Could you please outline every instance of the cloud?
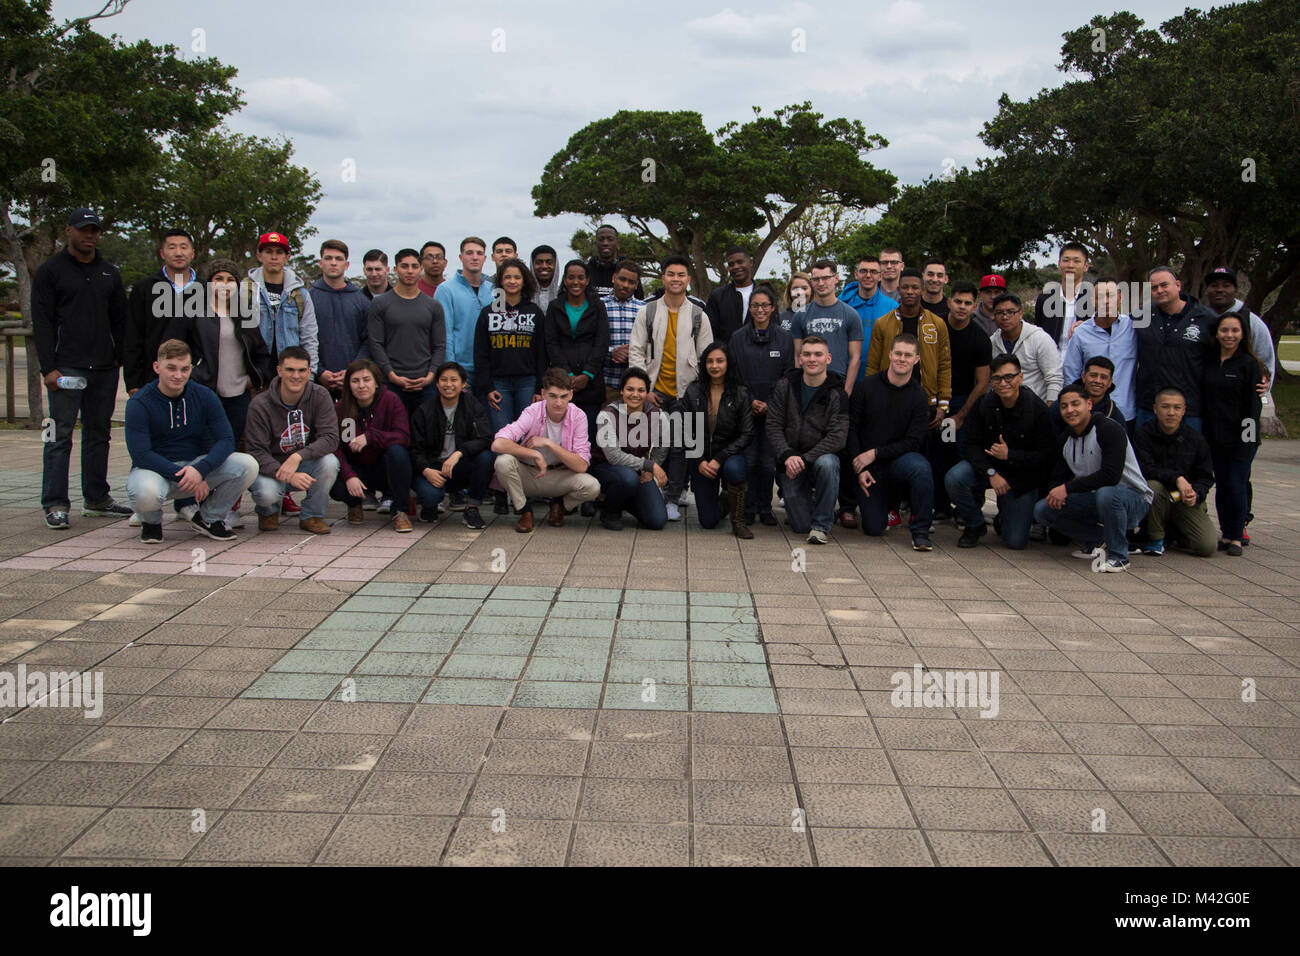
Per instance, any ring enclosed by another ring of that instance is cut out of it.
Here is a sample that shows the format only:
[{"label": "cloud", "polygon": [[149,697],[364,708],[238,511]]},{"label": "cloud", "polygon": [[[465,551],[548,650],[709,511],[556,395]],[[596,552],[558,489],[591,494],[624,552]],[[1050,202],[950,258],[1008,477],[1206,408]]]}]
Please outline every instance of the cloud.
[{"label": "cloud", "polygon": [[332,89],[305,77],[278,77],[253,81],[244,89],[247,105],[242,113],[248,118],[272,126],[278,131],[326,137],[355,135],[357,128],[356,120],[349,113],[345,99],[337,89]]}]

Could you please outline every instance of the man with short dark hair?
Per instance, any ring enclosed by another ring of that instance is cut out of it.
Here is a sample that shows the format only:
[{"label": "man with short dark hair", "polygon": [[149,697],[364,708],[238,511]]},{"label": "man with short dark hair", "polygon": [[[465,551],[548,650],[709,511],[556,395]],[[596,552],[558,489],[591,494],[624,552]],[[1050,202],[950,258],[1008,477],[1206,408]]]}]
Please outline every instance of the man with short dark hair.
[{"label": "man with short dark hair", "polygon": [[950,405],[950,423],[945,419],[936,433],[932,433],[928,451],[935,480],[935,520],[945,520],[952,515],[952,503],[948,497],[944,476],[961,460],[967,420],[988,390],[992,352],[990,339],[972,319],[977,299],[977,291],[973,282],[959,281],[953,284],[946,321],[950,345],[952,394]]},{"label": "man with short dark hair", "polygon": [[88,208],[77,208],[68,219],[64,249],[51,255],[36,271],[32,284],[31,309],[35,350],[28,349],[28,361],[37,361],[47,392],[55,437],[43,443],[42,505],[47,528],[62,530],[69,528],[68,472],[75,422],[81,417],[81,483],[84,517],[130,517],[131,510],[113,501],[107,477],[111,417],[115,405],[128,312],[126,293],[118,270],[97,252],[102,226],[100,217]]},{"label": "man with short dark hair", "polygon": [[1212,456],[1208,441],[1199,433],[1184,424],[1185,400],[1179,389],[1166,388],[1156,394],[1155,419],[1139,427],[1133,443],[1138,463],[1153,493],[1153,497],[1145,525],[1146,540],[1137,553],[1158,557],[1164,554],[1166,547],[1166,528],[1170,528],[1192,554],[1207,558],[1216,552],[1218,533],[1207,509],[1208,494],[1214,482]]},{"label": "man with short dark hair", "polygon": [[[619,249],[619,233],[612,225],[602,224],[597,229],[594,235],[595,255],[588,260],[589,284],[588,293],[601,300],[613,292],[613,279],[614,271],[620,260]],[[646,300],[645,292],[639,281],[634,295],[641,300]]]},{"label": "man with short dark hair", "polygon": [[1109,363],[1114,385],[1113,400],[1125,422],[1133,420],[1136,414],[1137,331],[1130,316],[1120,313],[1120,287],[1117,280],[1111,277],[1102,277],[1093,285],[1093,316],[1077,325],[1068,339],[1063,358],[1063,381],[1074,381],[1084,377],[1087,364],[1094,358],[1105,358]]},{"label": "man with short dark hair", "polygon": [[631,260],[624,260],[616,267],[613,277],[614,292],[602,299],[609,319],[609,354],[604,367],[604,385],[607,404],[617,403],[621,397],[622,376],[628,371],[631,334],[638,312],[646,303],[635,296],[635,290],[640,283],[639,270]]},{"label": "man with short dark hair", "polygon": [[530,255],[531,268],[538,288],[532,300],[544,313],[550,302],[563,294],[562,279],[558,269],[557,252],[551,245],[540,245],[533,249]]},{"label": "man with short dark hair", "polygon": [[[446,361],[457,361],[467,372],[470,391],[481,392],[480,385],[491,384],[476,382],[474,364],[474,344],[479,315],[493,300],[493,283],[483,275],[483,267],[486,256],[486,245],[480,237],[472,236],[462,240],[460,247],[460,259],[462,266],[453,277],[438,288],[435,298],[444,312],[446,337]],[[430,372],[440,363],[435,363]]]},{"label": "man with short dark hair", "polygon": [[342,393],[344,386],[344,371],[354,359],[369,357],[367,319],[370,303],[359,288],[346,279],[349,252],[346,244],[340,240],[326,240],[321,244],[319,264],[322,275],[309,290],[315,311],[318,329],[320,369],[316,380],[337,399]]},{"label": "man with short dark hair", "polygon": [[408,248],[399,251],[395,257],[398,281],[393,290],[377,297],[371,303],[367,318],[367,332],[371,356],[380,368],[388,384],[403,402],[409,418],[422,403],[436,394],[435,371],[447,358],[447,333],[443,309],[440,303],[421,292],[418,286],[421,266],[417,251]]},{"label": "man with short dark hair", "polygon": [[[1095,356],[1089,359],[1081,376],[1075,381],[1083,385],[1094,415],[1106,417],[1127,427],[1127,420],[1112,395],[1114,388],[1114,364],[1103,356]],[[1059,402],[1054,402],[1050,409],[1053,416],[1053,424],[1058,436],[1065,433],[1066,427],[1060,413]]]},{"label": "man with short dark hair", "polygon": [[1017,551],[1026,548],[1039,488],[1047,476],[1056,448],[1047,405],[1025,386],[1017,357],[1003,354],[992,359],[990,372],[991,394],[984,394],[966,423],[964,435],[964,460],[955,464],[943,478],[947,492],[964,527],[957,545],[962,548],[973,548],[987,531],[982,510],[986,489],[992,487],[996,496],[1000,531],[1004,546]]},{"label": "man with short dark hair", "polygon": [[123,355],[123,377],[128,393],[132,394],[157,377],[153,369],[158,349],[172,320],[201,316],[206,310],[205,286],[192,266],[195,255],[192,236],[183,229],[170,229],[164,235],[157,254],[162,262],[162,269],[139,280],[131,289]]},{"label": "man with short dark hair", "polygon": [[993,303],[997,296],[1008,291],[1005,279],[997,274],[991,274],[983,277],[979,285],[977,306],[972,318],[975,322],[987,335],[992,336],[998,332],[997,324],[993,316]]},{"label": "man with short dark hair", "polygon": [[753,277],[754,263],[752,253],[744,247],[734,246],[726,250],[725,261],[730,280],[727,284],[715,288],[708,297],[706,308],[717,341],[729,342],[732,335],[744,324],[748,311],[749,299],[754,287]]},{"label": "man with short dark hair", "polygon": [[1139,427],[1155,418],[1153,410],[1155,395],[1162,388],[1175,387],[1183,393],[1186,403],[1185,424],[1197,432],[1201,430],[1201,391],[1208,346],[1212,345],[1212,329],[1217,318],[1213,311],[1181,291],[1181,283],[1172,267],[1159,265],[1148,273],[1151,301],[1149,314],[1134,314],[1138,348],[1136,386],[1137,423]]},{"label": "man with short dark hair", "polygon": [[946,264],[941,259],[933,258],[926,261],[922,268],[922,278],[923,286],[921,299],[923,308],[946,320],[949,312],[949,305],[944,293],[947,280]]},{"label": "man with short dark hair", "polygon": [[826,544],[835,516],[834,510],[840,483],[840,453],[846,442],[849,424],[848,401],[840,376],[829,369],[832,357],[825,340],[814,334],[805,336],[799,350],[800,365],[776,383],[768,403],[766,427],[768,441],[774,452],[778,479],[791,528],[798,534],[807,534],[809,544]]},{"label": "man with short dark hair", "polygon": [[[856,265],[854,275],[856,282],[847,283],[838,297],[857,311],[862,323],[864,341],[869,341],[873,325],[880,317],[897,308],[897,300],[885,294],[879,287],[881,272],[879,259],[871,254],[860,257]],[[858,382],[867,376],[865,363],[859,363]]]},{"label": "man with short dark hair", "polygon": [[858,371],[862,359],[863,341],[863,323],[856,310],[837,298],[838,270],[836,263],[829,259],[819,259],[811,265],[810,272],[814,298],[802,312],[796,314],[795,327],[792,332],[796,355],[800,355],[802,339],[810,335],[816,335],[825,341],[831,357],[829,369],[844,382],[846,393],[851,394],[854,385],[859,378]]},{"label": "man with short dark hair", "polygon": [[898,333],[890,343],[888,368],[867,377],[853,394],[850,405],[846,453],[855,477],[855,487],[865,535],[880,536],[886,531],[891,497],[906,495],[911,503],[910,529],[914,551],[931,552],[930,529],[933,511],[933,481],[930,463],[922,453],[930,417],[928,400],[913,373],[920,356],[919,343],[913,333]]},{"label": "man with short dark hair", "polygon": [[1023,306],[1019,297],[1009,293],[1003,293],[994,299],[992,312],[1000,330],[990,337],[993,354],[1013,354],[1018,358],[1024,377],[1024,384],[1046,403],[1055,402],[1062,385],[1062,366],[1060,353],[1051,337],[1040,328],[1024,321]]},{"label": "man with short dark hair", "polygon": [[1092,314],[1088,307],[1086,275],[1090,267],[1090,259],[1086,246],[1074,241],[1063,244],[1059,254],[1058,263],[1061,280],[1050,289],[1039,294],[1035,300],[1034,324],[1044,330],[1056,344],[1059,352],[1064,353],[1077,322],[1091,318]]},{"label": "man with short dark hair", "polygon": [[422,271],[418,284],[419,290],[430,297],[434,297],[438,289],[445,281],[444,274],[447,264],[446,249],[442,243],[434,241],[428,241],[419,249],[419,254]]},{"label": "man with short dark hair", "polygon": [[495,239],[492,245],[491,258],[494,264],[494,275],[487,278],[491,279],[495,275],[495,271],[500,269],[502,263],[509,259],[517,257],[517,245],[514,240],[506,236]]},{"label": "man with short dark hair", "polygon": [[363,261],[363,273],[365,281],[363,293],[369,301],[390,290],[389,273],[389,262],[387,254],[379,249],[372,249],[365,254]]},{"label": "man with short dark hair", "polygon": [[1055,463],[1051,480],[1057,484],[1034,507],[1034,520],[1078,541],[1082,546],[1075,556],[1092,560],[1094,572],[1123,572],[1129,569],[1127,532],[1139,525],[1149,508],[1153,495],[1142,474],[1123,425],[1093,413],[1084,386],[1076,383],[1065,386],[1060,393],[1061,414],[1069,430]]},{"label": "man with short dark hair", "polygon": [[898,289],[900,277],[905,264],[901,251],[896,248],[887,246],[881,249],[879,256],[881,271],[880,287],[885,295],[899,301]]}]

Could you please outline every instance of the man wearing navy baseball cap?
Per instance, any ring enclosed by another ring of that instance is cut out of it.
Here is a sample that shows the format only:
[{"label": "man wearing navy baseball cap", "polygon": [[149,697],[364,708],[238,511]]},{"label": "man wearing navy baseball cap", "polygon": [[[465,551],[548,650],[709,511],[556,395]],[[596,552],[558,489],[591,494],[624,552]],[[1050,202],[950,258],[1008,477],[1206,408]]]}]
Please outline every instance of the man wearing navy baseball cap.
[{"label": "man wearing navy baseball cap", "polygon": [[42,501],[47,527],[60,530],[69,528],[69,466],[73,433],[79,414],[82,422],[81,455],[83,517],[130,517],[131,510],[113,501],[107,477],[111,419],[118,387],[128,307],[125,289],[118,268],[102,258],[97,249],[102,229],[101,219],[92,209],[74,208],[67,222],[64,248],[50,256],[37,270],[33,280],[31,312],[36,351],[55,429],[53,439],[44,441]]}]

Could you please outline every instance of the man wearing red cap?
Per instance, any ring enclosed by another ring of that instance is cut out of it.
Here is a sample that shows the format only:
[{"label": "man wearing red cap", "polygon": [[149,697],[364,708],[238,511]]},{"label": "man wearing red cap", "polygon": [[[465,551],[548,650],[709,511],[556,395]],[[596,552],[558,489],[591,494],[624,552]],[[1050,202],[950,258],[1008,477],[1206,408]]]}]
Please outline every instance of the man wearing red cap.
[{"label": "man wearing red cap", "polygon": [[998,331],[996,322],[993,317],[993,300],[999,295],[1007,292],[1007,285],[1004,278],[994,273],[983,277],[980,283],[977,306],[970,319],[985,331],[986,335],[991,336]]}]

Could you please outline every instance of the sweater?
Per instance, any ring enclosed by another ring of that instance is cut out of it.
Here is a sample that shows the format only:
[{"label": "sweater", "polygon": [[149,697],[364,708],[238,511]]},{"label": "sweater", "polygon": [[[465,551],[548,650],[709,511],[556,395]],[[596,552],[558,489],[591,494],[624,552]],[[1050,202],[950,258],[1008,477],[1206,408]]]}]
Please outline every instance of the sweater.
[{"label": "sweater", "polygon": [[[948,404],[952,397],[951,368],[951,347],[946,323],[930,311],[923,309],[918,318],[917,335],[920,345],[919,377],[930,405]],[[903,322],[896,309],[880,317],[873,325],[865,365],[867,377],[888,369],[890,348],[894,338],[903,331]]]},{"label": "sweater", "polygon": [[1157,420],[1152,420],[1137,428],[1133,445],[1144,478],[1161,483],[1169,493],[1175,491],[1178,477],[1184,478],[1194,488],[1199,501],[1204,501],[1214,483],[1213,465],[1210,447],[1203,435],[1192,429],[1183,421],[1172,435],[1165,434]]},{"label": "sweater", "polygon": [[327,389],[313,382],[308,382],[298,404],[292,407],[286,405],[281,396],[281,383],[278,375],[266,390],[257,395],[250,403],[244,434],[245,450],[258,461],[260,475],[274,476],[289,455],[298,453],[303,461],[317,460],[335,452],[339,444],[339,429],[333,401]]},{"label": "sweater", "polygon": [[493,380],[511,377],[535,377],[539,383],[546,367],[542,325],[544,311],[531,301],[521,301],[518,306],[495,310],[493,306],[483,307],[476,323],[474,354],[474,366],[479,372],[479,391],[485,394],[491,390]]},{"label": "sweater", "polygon": [[[356,476],[355,465],[373,466],[391,445],[409,446],[411,441],[406,408],[401,399],[387,387],[380,385],[368,409],[358,409],[358,417],[349,429],[341,417],[339,421],[341,437],[336,454],[340,464],[339,477],[344,481]],[[341,436],[350,432],[354,438],[366,435],[366,446],[359,452],[352,451]],[[341,416],[341,401],[335,403],[336,416]]]},{"label": "sweater", "polygon": [[1050,403],[1056,401],[1064,384],[1061,355],[1056,343],[1046,332],[1028,322],[1022,322],[1020,335],[1009,350],[1002,332],[999,328],[990,337],[994,357],[1004,354],[1012,354],[1019,359],[1024,377],[1023,384],[1045,402]]},{"label": "sweater", "polygon": [[925,441],[930,414],[928,400],[919,383],[913,378],[903,385],[896,385],[889,380],[889,371],[885,370],[869,376],[856,386],[849,404],[849,427],[846,442],[846,453],[851,460],[867,450],[876,449],[876,456],[871,468],[874,474],[884,465],[908,453],[920,451]]},{"label": "sweater", "polygon": [[235,439],[220,399],[210,388],[188,381],[179,396],[172,398],[162,393],[156,380],[142,387],[127,402],[125,413],[125,439],[133,467],[153,471],[170,480],[174,480],[178,462],[189,462],[195,459],[193,466],[204,478],[235,451]]},{"label": "sweater", "polygon": [[439,285],[434,298],[441,307],[445,322],[446,361],[457,361],[473,376],[475,356],[474,348],[476,327],[480,313],[493,302],[493,285],[487,276],[480,276],[480,284],[476,290],[470,284],[460,269],[456,274]]},{"label": "sweater", "polygon": [[1064,483],[1067,494],[1085,493],[1119,485],[1123,485],[1141,494],[1149,505],[1153,498],[1153,493],[1143,476],[1123,424],[1093,414],[1082,434],[1076,434],[1071,430],[1065,440],[1053,471],[1052,482]]},{"label": "sweater", "polygon": [[318,330],[320,371],[343,372],[353,360],[370,356],[367,328],[367,318],[370,302],[358,286],[348,282],[342,290],[330,287],[322,277],[311,286],[310,297],[313,303]]},{"label": "sweater", "polygon": [[370,354],[386,378],[392,373],[411,378],[424,377],[447,360],[447,334],[441,305],[421,292],[410,300],[392,291],[380,295],[371,301],[368,312],[367,325]]}]

